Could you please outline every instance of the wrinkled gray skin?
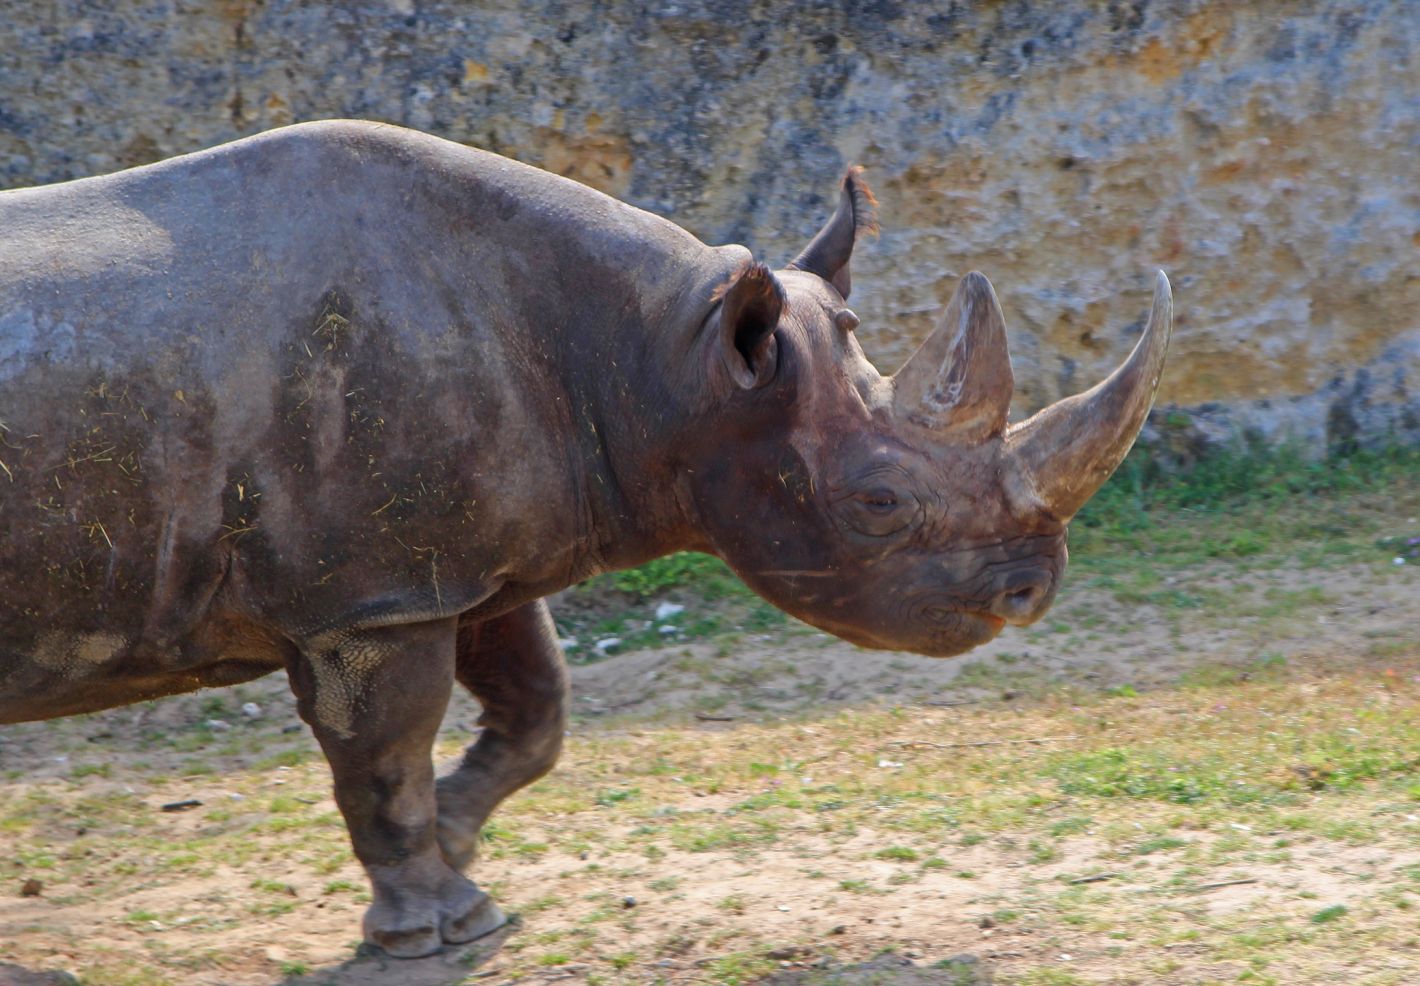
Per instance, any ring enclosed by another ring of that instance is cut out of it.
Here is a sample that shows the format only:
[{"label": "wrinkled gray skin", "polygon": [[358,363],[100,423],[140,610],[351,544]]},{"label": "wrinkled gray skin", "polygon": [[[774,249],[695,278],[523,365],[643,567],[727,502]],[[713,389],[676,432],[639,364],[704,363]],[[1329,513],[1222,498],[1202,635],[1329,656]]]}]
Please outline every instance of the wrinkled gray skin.
[{"label": "wrinkled gray skin", "polygon": [[[334,772],[336,798],[375,891],[365,934],[395,956],[419,956],[501,925],[499,909],[465,876],[483,820],[503,798],[549,770],[558,755],[567,709],[567,681],[544,596],[596,574],[684,548],[715,552],[776,605],[858,643],[948,656],[1042,615],[1065,566],[1065,522],[1126,453],[1152,397],[1169,328],[1163,281],[1151,327],[1130,361],[1100,388],[1007,430],[1010,371],[999,307],[981,275],[965,278],[939,331],[895,378],[881,378],[858,349],[845,303],[852,241],[872,221],[867,187],[850,172],[835,217],[789,269],[770,273],[739,246],[709,248],[669,222],[500,157],[391,126],[333,122],[296,126],[133,171],[0,196],[0,723],[64,716],[285,671]],[[453,774],[435,783],[429,751],[455,679],[482,702],[484,731]]]}]

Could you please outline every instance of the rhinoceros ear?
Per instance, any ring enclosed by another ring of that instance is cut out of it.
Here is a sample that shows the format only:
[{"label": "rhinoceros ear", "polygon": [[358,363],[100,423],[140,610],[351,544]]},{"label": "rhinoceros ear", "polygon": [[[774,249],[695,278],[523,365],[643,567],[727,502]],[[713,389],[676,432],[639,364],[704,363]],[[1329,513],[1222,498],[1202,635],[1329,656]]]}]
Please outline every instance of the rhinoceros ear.
[{"label": "rhinoceros ear", "polygon": [[849,263],[859,231],[876,234],[878,230],[875,207],[877,202],[862,175],[862,166],[852,166],[841,181],[839,202],[834,214],[803,251],[789,264],[789,268],[813,273],[830,282],[843,298],[847,299],[851,290]]},{"label": "rhinoceros ear", "polygon": [[724,290],[719,323],[719,347],[724,364],[737,384],[748,389],[768,381],[773,372],[776,352],[774,332],[786,303],[785,291],[772,271],[764,264],[754,263],[746,266]]}]

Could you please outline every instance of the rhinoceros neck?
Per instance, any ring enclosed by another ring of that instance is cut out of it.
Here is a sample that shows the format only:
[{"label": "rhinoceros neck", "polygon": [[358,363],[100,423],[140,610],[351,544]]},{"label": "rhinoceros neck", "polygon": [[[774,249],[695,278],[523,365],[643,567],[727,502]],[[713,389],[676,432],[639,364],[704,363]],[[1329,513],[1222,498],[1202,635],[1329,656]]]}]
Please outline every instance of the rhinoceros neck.
[{"label": "rhinoceros neck", "polygon": [[[567,583],[694,544],[696,537],[675,467],[703,388],[702,328],[721,287],[750,254],[742,247],[710,248],[678,225],[574,182],[495,155],[409,131],[359,128],[334,132],[332,158],[351,167],[350,185],[390,198],[388,225],[406,225],[407,254],[387,243],[373,261],[399,273],[382,285],[386,296],[402,292],[395,280],[416,284],[412,291],[441,298],[436,309],[448,312],[468,363],[484,361],[497,372],[469,367],[476,386],[467,428],[476,436],[479,421],[497,417],[502,434],[529,434],[521,460],[510,456],[503,481],[513,503],[531,516],[548,510],[569,517],[573,546],[565,568]],[[414,321],[401,334],[418,336],[409,347],[427,346],[427,328]],[[521,548],[535,570],[540,544]],[[528,570],[525,577],[536,582],[548,573]],[[418,308],[412,297],[400,307]]]}]

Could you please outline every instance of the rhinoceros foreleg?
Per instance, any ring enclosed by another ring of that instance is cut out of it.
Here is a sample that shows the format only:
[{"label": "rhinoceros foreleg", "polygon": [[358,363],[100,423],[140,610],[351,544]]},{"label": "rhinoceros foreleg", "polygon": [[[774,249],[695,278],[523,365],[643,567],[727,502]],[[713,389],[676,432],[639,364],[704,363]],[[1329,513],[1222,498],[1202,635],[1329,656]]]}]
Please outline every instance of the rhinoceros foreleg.
[{"label": "rhinoceros foreleg", "polygon": [[502,914],[485,893],[445,863],[436,841],[436,805],[431,748],[450,696],[457,624],[450,620],[436,623],[334,633],[304,648],[290,671],[301,715],[311,726],[331,764],[336,801],[346,820],[355,852],[372,882],[373,901],[364,918],[366,939],[398,957],[416,957],[437,951],[443,942],[465,942],[492,931],[505,921]]},{"label": "rhinoceros foreleg", "polygon": [[458,770],[438,782],[438,838],[445,860],[456,869],[465,869],[476,854],[479,832],[488,816],[504,798],[547,773],[557,761],[565,731],[569,694],[566,670],[548,605],[540,599],[497,618],[459,627],[456,677],[483,705],[481,738],[468,749]]}]

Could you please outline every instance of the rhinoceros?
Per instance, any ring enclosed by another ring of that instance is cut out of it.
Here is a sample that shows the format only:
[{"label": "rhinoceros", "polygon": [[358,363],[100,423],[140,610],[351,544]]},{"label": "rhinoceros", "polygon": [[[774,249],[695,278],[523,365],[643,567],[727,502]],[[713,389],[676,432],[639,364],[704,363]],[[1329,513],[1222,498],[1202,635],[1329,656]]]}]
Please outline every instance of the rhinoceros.
[{"label": "rhinoceros", "polygon": [[[773,271],[740,245],[709,247],[676,225],[573,182],[492,154],[395,126],[342,121],[296,125],[117,174],[0,194],[0,723],[71,715],[284,671],[333,772],[334,794],[373,889],[364,935],[393,956],[420,956],[485,934],[505,921],[496,904],[466,876],[484,820],[501,801],[554,766],[567,722],[568,680],[545,597],[594,575],[683,549],[717,554],[755,591],[794,616],[859,645],[950,657],[1041,617],[1066,567],[1066,524],[1124,458],[1151,407],[1171,329],[1171,291],[1160,271],[1147,327],[1124,363],[1100,385],[1008,426],[1013,381],[1001,307],[982,274],[962,277],[938,327],[896,375],[883,378],[862,354],[848,301],[854,241],[875,226],[873,197],[857,168],[846,172],[833,214],[793,262]],[[430,750],[455,680],[481,702],[483,730],[455,771],[436,781]]]}]

